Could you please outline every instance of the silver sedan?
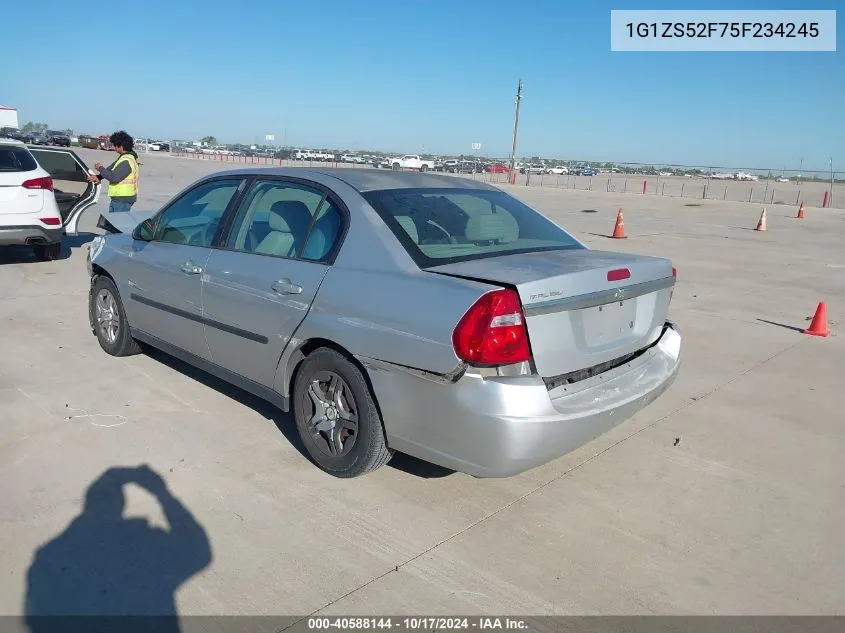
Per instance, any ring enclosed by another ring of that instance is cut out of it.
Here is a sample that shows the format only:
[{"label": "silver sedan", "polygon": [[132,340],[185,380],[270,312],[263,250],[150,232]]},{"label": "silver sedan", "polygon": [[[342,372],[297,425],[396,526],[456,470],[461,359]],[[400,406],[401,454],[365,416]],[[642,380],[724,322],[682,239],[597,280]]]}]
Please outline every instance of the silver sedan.
[{"label": "silver sedan", "polygon": [[110,234],[96,238],[89,252],[91,327],[103,350],[117,357],[140,352],[139,342],[158,348],[290,411],[312,461],[332,475],[351,478],[383,466],[396,450],[477,477],[506,477],[540,465],[585,444],[648,405],[673,382],[681,359],[681,335],[667,317],[676,271],[666,259],[591,250],[559,226],[505,192],[481,182],[440,175],[374,170],[376,169],[237,169],[205,177],[178,194],[156,214],[110,214],[99,222]]}]

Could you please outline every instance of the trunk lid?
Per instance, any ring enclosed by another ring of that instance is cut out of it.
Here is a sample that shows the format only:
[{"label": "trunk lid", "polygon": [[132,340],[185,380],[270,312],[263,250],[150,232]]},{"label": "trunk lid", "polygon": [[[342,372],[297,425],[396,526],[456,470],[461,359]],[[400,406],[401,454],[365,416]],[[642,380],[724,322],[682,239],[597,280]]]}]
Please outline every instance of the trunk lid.
[{"label": "trunk lid", "polygon": [[7,184],[3,182],[2,174],[0,174],[0,214],[30,214],[40,212],[44,205],[44,190],[40,189],[28,189],[21,186],[19,177],[17,184]]},{"label": "trunk lid", "polygon": [[54,196],[61,215],[65,234],[72,236],[77,235],[79,221],[84,211],[98,202],[101,185],[88,182],[89,168],[72,149],[46,148],[30,148],[31,153],[38,162],[39,166],[49,174],[54,184]]},{"label": "trunk lid", "polygon": [[535,365],[541,377],[551,378],[603,364],[639,351],[657,340],[665,322],[674,281],[671,262],[666,259],[584,249],[518,254],[460,262],[428,268],[429,272],[467,278],[516,288],[522,302]]}]

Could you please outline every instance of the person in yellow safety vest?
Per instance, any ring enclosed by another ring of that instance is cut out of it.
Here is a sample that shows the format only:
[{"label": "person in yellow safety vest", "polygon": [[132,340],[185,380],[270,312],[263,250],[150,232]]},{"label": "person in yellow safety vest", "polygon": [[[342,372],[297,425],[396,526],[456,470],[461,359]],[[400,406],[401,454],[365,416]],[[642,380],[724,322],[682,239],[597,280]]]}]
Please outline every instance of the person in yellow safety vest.
[{"label": "person in yellow safety vest", "polygon": [[128,212],[137,200],[139,186],[139,168],[138,155],[133,151],[134,139],[124,131],[118,131],[111,135],[109,140],[114,149],[120,156],[107,168],[99,162],[94,165],[99,174],[89,176],[89,182],[99,182],[106,179],[109,183],[108,194],[110,198],[109,213]]}]

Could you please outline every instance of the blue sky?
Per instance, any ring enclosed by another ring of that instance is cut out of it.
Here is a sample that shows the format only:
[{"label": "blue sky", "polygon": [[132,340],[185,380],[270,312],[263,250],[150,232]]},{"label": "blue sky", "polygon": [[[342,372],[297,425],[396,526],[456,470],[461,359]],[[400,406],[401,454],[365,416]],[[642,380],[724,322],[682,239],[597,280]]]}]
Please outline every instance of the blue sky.
[{"label": "blue sky", "polygon": [[[832,155],[835,168],[845,171],[845,58],[840,44],[836,53],[638,53],[610,52],[610,9],[800,9],[802,2],[651,2],[455,0],[206,0],[202,2],[154,1],[92,5],[90,11],[71,10],[65,1],[43,0],[37,8],[62,35],[40,34],[34,41],[28,29],[5,29],[6,50],[28,52],[5,59],[0,70],[0,103],[18,107],[22,124],[30,119],[89,133],[108,133],[117,125],[137,136],[196,138],[209,134],[224,142],[253,142],[272,132],[280,144],[410,152],[471,153],[471,142],[482,142],[484,154],[509,155],[517,79],[525,81],[517,154],[580,159],[785,168],[826,169]],[[812,9],[842,9],[841,0],[815,0]],[[30,23],[29,10],[20,5],[21,16],[6,23]],[[110,78],[113,64],[127,72],[124,77]]]}]

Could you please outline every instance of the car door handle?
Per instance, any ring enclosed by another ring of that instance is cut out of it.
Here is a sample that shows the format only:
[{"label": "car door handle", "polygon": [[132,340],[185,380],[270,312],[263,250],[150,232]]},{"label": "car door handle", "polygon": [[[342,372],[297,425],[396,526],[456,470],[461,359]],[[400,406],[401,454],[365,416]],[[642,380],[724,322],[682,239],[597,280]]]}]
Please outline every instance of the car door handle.
[{"label": "car door handle", "polygon": [[302,291],[302,287],[294,283],[289,279],[282,279],[275,282],[271,285],[271,289],[275,292],[281,294],[300,294]]},{"label": "car door handle", "polygon": [[183,273],[193,275],[202,273],[202,267],[195,264],[191,261],[189,261],[181,265],[181,269]]}]

